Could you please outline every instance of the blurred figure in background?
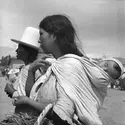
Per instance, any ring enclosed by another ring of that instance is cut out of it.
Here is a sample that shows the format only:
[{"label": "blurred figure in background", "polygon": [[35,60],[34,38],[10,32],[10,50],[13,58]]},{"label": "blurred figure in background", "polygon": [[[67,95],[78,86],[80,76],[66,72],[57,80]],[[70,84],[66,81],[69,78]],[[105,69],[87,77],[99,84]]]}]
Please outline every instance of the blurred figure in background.
[{"label": "blurred figure in background", "polygon": [[123,74],[119,80],[118,88],[121,90],[125,90],[125,70],[124,68],[124,73]]}]

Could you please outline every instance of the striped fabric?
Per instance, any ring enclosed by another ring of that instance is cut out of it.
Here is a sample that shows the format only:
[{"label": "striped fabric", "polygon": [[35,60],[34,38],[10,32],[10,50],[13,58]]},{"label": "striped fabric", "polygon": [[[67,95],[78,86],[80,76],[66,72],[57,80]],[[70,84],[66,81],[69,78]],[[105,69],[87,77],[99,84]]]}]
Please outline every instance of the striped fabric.
[{"label": "striped fabric", "polygon": [[26,95],[25,90],[25,86],[28,74],[28,70],[30,65],[27,65],[22,68],[20,73],[17,79],[13,85],[14,89],[17,90],[19,96],[20,94],[20,96],[23,95],[25,96]]},{"label": "striped fabric", "polygon": [[[21,69],[19,76],[18,75],[17,79],[13,84],[14,89],[17,90],[13,95],[13,99],[14,98],[18,96],[26,96],[25,87],[28,75],[28,70],[30,66],[30,64],[25,66]],[[40,71],[38,70],[35,74],[35,79],[38,79],[41,75]]]}]

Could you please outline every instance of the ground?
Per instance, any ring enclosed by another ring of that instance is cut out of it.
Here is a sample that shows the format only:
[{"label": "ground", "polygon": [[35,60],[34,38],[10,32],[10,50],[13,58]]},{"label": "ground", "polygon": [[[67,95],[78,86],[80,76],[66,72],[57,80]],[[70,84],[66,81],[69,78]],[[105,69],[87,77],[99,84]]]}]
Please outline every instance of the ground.
[{"label": "ground", "polygon": [[[107,97],[106,97],[103,105],[99,113],[102,121],[103,123],[103,125],[125,125],[125,91],[122,91],[114,89],[109,89],[108,92]],[[12,105],[11,100],[12,99],[8,98],[4,91],[5,81],[4,83],[4,78],[2,77],[0,77],[0,122],[3,118],[4,119],[5,114],[13,112],[14,108]]]},{"label": "ground", "polygon": [[109,88],[108,93],[107,97],[106,97],[103,105],[100,111],[101,118],[103,122],[104,125],[125,125],[125,91],[122,91],[114,89],[110,89]]}]

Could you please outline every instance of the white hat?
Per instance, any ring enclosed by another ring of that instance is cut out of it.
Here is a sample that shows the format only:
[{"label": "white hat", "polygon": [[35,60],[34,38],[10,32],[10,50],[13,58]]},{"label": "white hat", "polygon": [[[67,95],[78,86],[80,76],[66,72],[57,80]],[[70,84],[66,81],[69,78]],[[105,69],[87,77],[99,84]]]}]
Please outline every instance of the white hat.
[{"label": "white hat", "polygon": [[39,40],[40,35],[39,34],[39,30],[35,28],[31,27],[27,27],[24,31],[24,32],[22,36],[21,40],[11,39],[13,41],[17,43],[25,45],[36,49],[39,49],[40,46],[38,42]]}]

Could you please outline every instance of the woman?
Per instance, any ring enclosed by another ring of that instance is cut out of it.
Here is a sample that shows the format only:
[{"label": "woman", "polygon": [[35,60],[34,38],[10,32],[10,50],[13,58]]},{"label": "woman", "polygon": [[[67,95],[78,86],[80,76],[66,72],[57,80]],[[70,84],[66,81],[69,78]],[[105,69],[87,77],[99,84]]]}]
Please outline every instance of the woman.
[{"label": "woman", "polygon": [[[77,48],[76,44],[74,40],[75,40],[75,29],[73,28],[71,23],[67,17],[60,15],[54,15],[56,16],[52,16],[54,22],[52,23],[55,23],[55,27],[51,27],[51,24],[47,24],[50,22],[46,22],[46,18],[45,20],[45,24],[41,24],[44,26],[49,29],[45,29],[48,31],[50,28],[50,31],[48,33],[43,31],[40,27],[40,40],[44,42],[42,48],[42,44],[41,42],[41,47],[44,51],[45,53],[49,54],[51,53],[56,59],[61,56],[68,53],[73,53],[80,56],[84,56],[82,54]],[[32,99],[26,97],[18,97],[18,100],[15,101],[15,105],[19,105],[23,103],[27,103],[35,108],[40,112],[44,109],[47,104],[51,102],[55,102],[56,98],[56,92],[54,87],[56,80],[55,82],[55,77],[52,73],[49,81],[47,81],[48,84],[43,86],[41,88],[41,92],[38,93],[37,102],[32,100]],[[34,78],[30,76],[31,70],[33,73],[34,75],[34,68],[32,71],[32,66],[31,66],[29,70],[28,78],[30,78],[26,81],[29,81],[30,84],[33,84],[31,78]],[[61,50],[57,47],[56,43],[53,42],[58,40],[60,41],[60,46],[63,46],[62,50]],[[51,41],[55,44],[51,46],[51,45],[48,44],[48,49],[46,48],[45,47],[46,41]],[[45,96],[41,99],[43,100],[39,100],[40,96],[41,95]],[[53,84],[53,86],[49,84],[52,80]],[[46,88],[49,90],[45,92],[44,88]],[[53,50],[51,51],[49,50],[49,48]],[[55,52],[53,53],[52,51],[54,50]],[[51,90],[51,93],[48,91]],[[42,36],[41,34],[43,34],[43,38]],[[64,51],[63,53],[62,51],[63,49]],[[56,39],[55,37],[57,37],[57,40]],[[71,42],[72,43],[69,43],[67,42]],[[65,42],[66,42],[66,43],[62,43]],[[42,101],[42,106],[41,104]],[[56,45],[56,47],[54,46]],[[51,16],[50,17],[51,19]],[[34,83],[34,80],[33,81]]]},{"label": "woman", "polygon": [[[23,96],[18,97],[16,101],[15,100],[15,105],[26,104],[30,105],[38,111],[42,112],[45,107],[50,103],[52,104],[52,107],[47,114],[46,117],[52,120],[54,125],[66,125],[73,124],[74,120],[76,124],[95,125],[103,125],[99,118],[98,112],[103,102],[104,98],[106,94],[106,87],[108,83],[112,80],[107,73],[98,66],[92,62],[81,53],[76,44],[76,32],[70,20],[66,16],[62,15],[52,15],[46,17],[41,21],[39,26],[40,32],[40,41],[41,47],[45,53],[50,53],[57,59],[51,65],[48,69],[45,75],[39,78],[37,82],[34,85],[30,93],[32,93],[30,98]],[[33,74],[35,69],[32,65],[29,70],[29,76],[33,78]],[[47,61],[41,60],[37,65],[46,65]],[[40,117],[44,117],[41,114],[38,120],[38,124],[40,124]],[[33,84],[33,80],[29,79],[30,83]],[[77,116],[77,119],[74,119],[74,116]],[[121,73],[117,74],[120,75]]]}]

